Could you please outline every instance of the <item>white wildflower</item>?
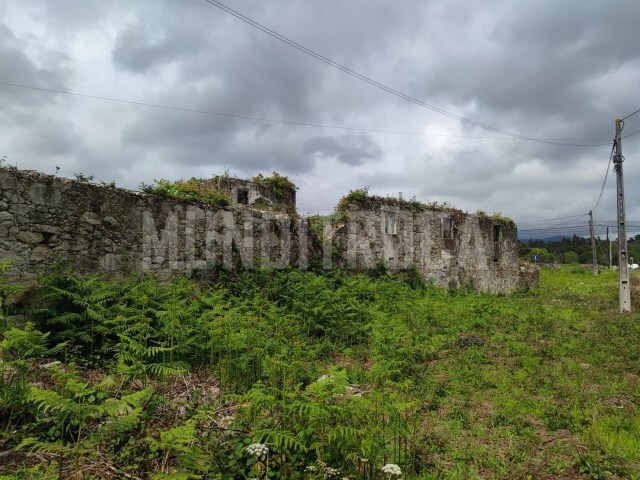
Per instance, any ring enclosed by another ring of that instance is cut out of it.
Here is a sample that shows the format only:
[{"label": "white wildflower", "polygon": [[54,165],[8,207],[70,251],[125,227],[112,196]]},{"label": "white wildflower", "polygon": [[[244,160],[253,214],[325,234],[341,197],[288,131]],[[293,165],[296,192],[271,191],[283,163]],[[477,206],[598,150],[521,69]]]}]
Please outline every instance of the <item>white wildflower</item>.
[{"label": "white wildflower", "polygon": [[399,476],[402,474],[401,469],[398,465],[394,464],[386,464],[386,465],[382,467],[382,471],[387,474],[392,475]]},{"label": "white wildflower", "polygon": [[265,444],[255,443],[257,444],[251,444],[244,449],[250,454],[260,459],[261,461],[265,459],[269,452],[269,447]]},{"label": "white wildflower", "polygon": [[307,466],[305,470],[310,472],[314,472],[317,471],[317,467],[313,465],[309,465],[311,466]]},{"label": "white wildflower", "polygon": [[335,468],[329,467],[325,467],[324,471],[327,476],[330,477],[339,475],[340,471],[340,470]]}]

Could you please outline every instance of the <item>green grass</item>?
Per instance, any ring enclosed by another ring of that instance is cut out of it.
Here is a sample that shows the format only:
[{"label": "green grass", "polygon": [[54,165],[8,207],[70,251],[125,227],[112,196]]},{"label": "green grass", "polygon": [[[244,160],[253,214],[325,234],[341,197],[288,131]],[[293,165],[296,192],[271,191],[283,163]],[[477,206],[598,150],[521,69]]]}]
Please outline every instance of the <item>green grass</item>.
[{"label": "green grass", "polygon": [[[617,273],[605,271],[598,278],[579,266],[542,269],[540,287],[530,292],[498,296],[446,291],[388,274],[376,279],[333,272],[261,271],[227,276],[204,288],[183,279],[168,285],[134,277],[117,283],[96,277],[57,276],[42,280],[42,296],[31,298],[30,312],[37,325],[26,329],[5,327],[1,333],[0,452],[9,452],[11,461],[0,464],[0,474],[12,478],[132,478],[328,478],[328,467],[341,469],[338,478],[384,478],[380,468],[388,462],[400,465],[405,479],[640,478],[640,315],[617,313]],[[257,441],[269,445],[269,458],[252,457],[244,447]],[[634,276],[633,307],[640,309]],[[42,368],[56,358],[61,365]]]}]

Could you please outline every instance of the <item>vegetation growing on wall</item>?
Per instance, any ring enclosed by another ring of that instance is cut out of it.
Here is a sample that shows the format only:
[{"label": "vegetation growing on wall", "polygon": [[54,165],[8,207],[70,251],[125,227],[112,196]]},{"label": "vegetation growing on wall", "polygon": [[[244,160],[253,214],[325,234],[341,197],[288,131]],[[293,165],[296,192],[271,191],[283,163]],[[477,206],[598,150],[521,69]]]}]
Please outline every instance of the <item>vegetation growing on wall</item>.
[{"label": "vegetation growing on wall", "polygon": [[223,207],[230,204],[230,199],[228,195],[222,192],[205,189],[201,188],[206,179],[192,177],[191,179],[187,180],[168,181],[163,179],[155,180],[153,184],[141,183],[140,188],[143,192],[176,199],[197,201],[209,204],[218,207]]},{"label": "vegetation growing on wall", "polygon": [[[153,184],[141,183],[140,188],[143,192],[176,199],[197,201],[207,203],[216,207],[228,206],[232,201],[227,193],[212,189],[209,180],[201,178],[193,178],[186,180],[169,181],[164,179],[154,180]],[[266,177],[261,174],[253,177],[252,181],[271,189],[279,197],[284,197],[289,192],[294,192],[298,188],[285,176],[281,175],[276,171],[270,176]],[[250,207],[261,210],[286,213],[296,215],[295,208],[284,203],[257,202]]]},{"label": "vegetation growing on wall", "polygon": [[90,183],[94,180],[94,176],[92,175],[87,175],[83,173],[79,172],[73,174],[76,181],[80,182],[81,183]]},{"label": "vegetation growing on wall", "polygon": [[509,217],[505,216],[499,212],[488,213],[481,210],[477,210],[474,214],[479,217],[488,219],[497,224],[514,224],[513,220]]},{"label": "vegetation growing on wall", "polygon": [[[182,279],[166,284],[136,276],[118,282],[94,276],[55,275],[43,279],[27,310],[32,324],[13,323],[3,302],[0,342],[0,473],[2,480],[75,478],[96,479],[301,479],[344,478],[361,479],[418,478],[633,478],[640,469],[640,420],[637,396],[638,360],[632,353],[640,340],[638,316],[617,314],[616,275],[608,272],[596,278],[580,266],[563,269],[543,269],[542,286],[529,295],[495,296],[458,292],[454,294],[405,278],[382,273],[378,279],[333,272],[257,271],[225,277],[206,287]],[[15,295],[15,286],[0,282],[2,297]]]},{"label": "vegetation growing on wall", "polygon": [[412,198],[408,200],[394,197],[385,197],[374,195],[370,195],[368,187],[351,190],[346,195],[340,199],[336,207],[336,212],[347,212],[350,205],[357,205],[364,209],[376,209],[382,206],[399,206],[402,208],[419,210],[423,209],[443,211],[450,213],[456,217],[464,216],[464,213],[460,210],[452,207],[445,202],[441,204],[437,202],[424,203]]},{"label": "vegetation growing on wall", "polygon": [[274,171],[271,176],[264,176],[263,174],[259,174],[251,179],[253,182],[271,189],[278,196],[284,196],[287,192],[291,192],[297,190],[297,186],[286,176],[282,175],[275,171]]},{"label": "vegetation growing on wall", "polygon": [[349,204],[353,203],[362,205],[370,198],[369,191],[369,187],[365,187],[357,189],[351,190],[350,189],[349,193],[340,199],[336,208],[339,211],[346,210]]}]

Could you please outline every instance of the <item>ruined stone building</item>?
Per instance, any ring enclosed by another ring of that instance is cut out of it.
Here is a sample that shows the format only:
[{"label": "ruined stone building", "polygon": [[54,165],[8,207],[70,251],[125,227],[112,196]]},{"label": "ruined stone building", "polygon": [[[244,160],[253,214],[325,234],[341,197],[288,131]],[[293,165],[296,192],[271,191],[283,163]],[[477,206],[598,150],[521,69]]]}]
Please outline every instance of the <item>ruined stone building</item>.
[{"label": "ruined stone building", "polygon": [[205,279],[219,268],[341,268],[360,271],[383,266],[390,270],[416,269],[427,281],[450,288],[467,287],[490,292],[507,292],[536,283],[534,277],[523,279],[518,261],[516,227],[513,221],[393,199],[370,197],[342,201],[335,215],[322,218],[303,218],[295,214],[295,188],[260,177],[250,181],[221,177],[199,182],[200,189],[222,192],[229,197],[229,206],[216,206],[193,200],[182,200],[51,176],[35,172],[2,169],[0,173],[0,261],[12,261],[10,275],[17,281],[30,281],[57,265],[65,265],[77,272],[119,274],[135,271],[152,274],[164,279],[176,274],[190,274]]},{"label": "ruined stone building", "polygon": [[235,178],[228,176],[216,176],[214,178],[201,182],[201,188],[204,192],[208,191],[218,191],[228,195],[232,206],[243,206],[280,205],[291,211],[295,212],[296,204],[296,188],[290,185],[278,185],[278,189],[264,182],[259,181],[261,177],[257,177],[253,180],[246,180]]},{"label": "ruined stone building", "polygon": [[468,287],[475,290],[502,292],[512,291],[519,287],[520,271],[516,225],[511,220],[480,215],[470,215],[456,209],[424,205],[419,203],[379,197],[367,197],[363,201],[347,203],[345,210],[347,220],[337,226],[333,240],[339,251],[344,252],[340,259],[340,265],[350,270],[365,270],[382,263],[395,270],[416,269],[428,280],[448,288]]}]

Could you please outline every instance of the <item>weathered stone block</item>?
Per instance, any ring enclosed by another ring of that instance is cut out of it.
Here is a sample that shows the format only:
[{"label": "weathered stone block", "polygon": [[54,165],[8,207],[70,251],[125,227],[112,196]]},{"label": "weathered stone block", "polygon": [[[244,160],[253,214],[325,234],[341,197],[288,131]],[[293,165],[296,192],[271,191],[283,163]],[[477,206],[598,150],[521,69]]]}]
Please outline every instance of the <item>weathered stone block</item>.
[{"label": "weathered stone block", "polygon": [[62,193],[55,183],[44,184],[40,183],[31,184],[29,191],[29,197],[35,205],[43,205],[53,207],[57,206],[61,199]]},{"label": "weathered stone block", "polygon": [[42,234],[37,232],[24,231],[20,231],[16,236],[16,240],[17,240],[23,243],[30,244],[37,244],[43,242],[44,238]]},{"label": "weathered stone block", "polygon": [[14,224],[15,222],[15,218],[13,214],[7,211],[0,211],[0,221],[1,223],[5,223]]},{"label": "weathered stone block", "polygon": [[98,215],[98,214],[91,212],[84,212],[80,219],[80,221],[93,225],[99,225],[103,222],[102,221]]},{"label": "weathered stone block", "polygon": [[29,258],[31,262],[42,262],[48,259],[53,255],[53,251],[47,246],[43,245],[37,245],[31,252]]},{"label": "weathered stone block", "polygon": [[33,230],[41,232],[46,233],[56,234],[60,232],[61,228],[54,225],[50,225],[37,223],[33,225]]},{"label": "weathered stone block", "polygon": [[19,267],[26,263],[24,256],[12,251],[0,251],[0,262],[9,261],[15,266]]},{"label": "weathered stone block", "polygon": [[114,272],[119,270],[121,261],[120,260],[120,255],[109,253],[101,257],[100,261],[100,265],[105,271],[110,272]]}]

